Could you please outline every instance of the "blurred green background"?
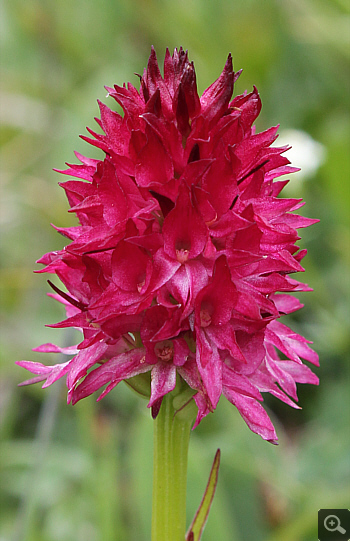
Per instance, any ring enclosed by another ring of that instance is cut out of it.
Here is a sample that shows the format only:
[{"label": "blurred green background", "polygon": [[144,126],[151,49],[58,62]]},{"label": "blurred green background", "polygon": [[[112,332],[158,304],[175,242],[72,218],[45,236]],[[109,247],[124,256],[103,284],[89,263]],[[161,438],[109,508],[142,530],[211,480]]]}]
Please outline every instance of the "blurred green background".
[{"label": "blurred green background", "polygon": [[78,138],[98,114],[97,97],[113,108],[114,102],[105,99],[104,86],[127,81],[139,84],[133,72],[142,73],[153,43],[162,64],[165,48],[185,47],[195,64],[200,93],[220,74],[229,51],[233,53],[236,70],[244,68],[234,93],[258,86],[263,102],[258,131],[280,122],[281,137],[294,145],[293,164],[303,166],[303,172],[293,175],[285,195],[305,198],[304,213],[322,222],[302,232],[301,246],[309,249],[304,280],[314,287],[314,293],[301,295],[305,308],[288,322],[313,342],[321,358],[320,387],[299,386],[301,411],[294,410],[270,397],[265,403],[276,426],[281,444],[275,448],[250,432],[236,410],[222,399],[216,413],[207,417],[192,435],[189,458],[188,495],[188,520],[199,504],[216,449],[223,450],[218,490],[202,541],[312,541],[317,539],[317,509],[349,507],[349,309],[349,150],[350,146],[349,113],[349,5],[346,0],[100,0],[95,2],[83,0],[5,0],[1,6],[1,78],[0,85],[1,127],[1,306],[0,471],[0,541],[146,541],[150,539],[152,456],[152,423],[145,404],[122,384],[98,404],[92,396],[73,408],[66,405],[64,382],[43,391],[40,386],[16,388],[28,375],[13,363],[22,358],[51,363],[58,359],[31,352],[31,348],[45,342],[72,344],[75,338],[68,332],[43,327],[64,317],[60,306],[45,295],[49,289],[44,275],[34,275],[35,261],[45,252],[62,248],[65,240],[48,225],[68,226],[74,223],[63,193],[56,183],[62,179],[51,168],[64,168],[64,161],[75,161],[73,149],[95,158],[102,155]]}]

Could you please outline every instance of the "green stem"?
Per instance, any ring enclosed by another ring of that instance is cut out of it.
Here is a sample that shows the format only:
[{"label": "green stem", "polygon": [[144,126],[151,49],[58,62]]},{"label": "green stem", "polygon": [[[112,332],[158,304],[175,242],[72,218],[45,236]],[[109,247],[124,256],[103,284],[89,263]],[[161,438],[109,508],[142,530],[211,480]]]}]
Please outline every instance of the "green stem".
[{"label": "green stem", "polygon": [[193,411],[175,413],[173,402],[174,398],[170,393],[164,397],[158,416],[154,422],[154,449],[153,482],[152,523],[152,541],[184,541],[186,529],[186,495],[187,473],[187,461],[190,431],[193,420]]}]

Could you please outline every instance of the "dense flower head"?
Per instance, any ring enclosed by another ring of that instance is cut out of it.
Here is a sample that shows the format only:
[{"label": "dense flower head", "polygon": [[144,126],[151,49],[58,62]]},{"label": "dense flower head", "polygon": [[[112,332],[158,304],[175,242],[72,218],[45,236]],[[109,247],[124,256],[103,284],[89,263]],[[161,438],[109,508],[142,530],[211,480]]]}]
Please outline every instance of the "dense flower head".
[{"label": "dense flower head", "polygon": [[261,403],[263,392],[268,392],[293,407],[297,407],[296,382],[317,384],[318,380],[302,359],[318,366],[318,358],[305,339],[280,322],[280,317],[303,307],[289,292],[310,290],[289,275],[304,270],[300,263],[307,251],[298,249],[298,229],[316,222],[293,213],[303,205],[302,200],[280,198],[279,194],[288,181],[275,179],[296,170],[284,155],[288,147],[272,146],[277,137],[277,126],[256,134],[254,123],[262,107],[257,89],[232,98],[234,83],[241,72],[234,73],[230,54],[219,78],[199,98],[193,62],[189,62],[187,53],[181,48],[172,54],[166,51],[162,77],[153,48],[138,91],[132,84],[107,89],[123,110],[123,116],[99,102],[100,119],[96,119],[103,133],[88,130],[91,136],[82,138],[105,152],[104,160],[89,159],[77,153],[80,164],[69,165],[62,173],[76,179],[60,183],[80,224],[75,227],[56,229],[71,241],[63,250],[48,253],[38,261],[46,266],[40,272],[56,274],[65,286],[67,293],[51,284],[56,293],[50,295],[65,304],[68,319],[50,326],[80,328],[83,334],[82,343],[65,349],[48,343],[35,351],[63,353],[74,357],[64,363],[50,366],[28,361],[18,362],[37,376],[24,384],[44,380],[43,388],[67,374],[68,402],[74,403],[102,388],[101,399],[121,381],[147,374],[150,388],[148,405],[156,417],[164,396],[180,384],[190,389],[198,409],[195,426],[210,412],[214,411],[222,394],[235,405],[251,430],[272,442],[278,440],[273,426]]}]

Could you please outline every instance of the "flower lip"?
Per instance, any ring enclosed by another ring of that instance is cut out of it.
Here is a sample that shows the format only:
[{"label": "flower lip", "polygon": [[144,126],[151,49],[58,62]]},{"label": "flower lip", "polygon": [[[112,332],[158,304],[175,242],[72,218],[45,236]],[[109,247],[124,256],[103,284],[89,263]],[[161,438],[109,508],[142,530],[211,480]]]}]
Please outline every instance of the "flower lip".
[{"label": "flower lip", "polygon": [[167,254],[181,262],[187,261],[188,258],[193,259],[201,254],[206,244],[208,236],[208,230],[197,208],[192,200],[191,193],[188,186],[183,182],[179,187],[179,193],[174,207],[165,218],[162,231],[164,238],[164,249]]}]

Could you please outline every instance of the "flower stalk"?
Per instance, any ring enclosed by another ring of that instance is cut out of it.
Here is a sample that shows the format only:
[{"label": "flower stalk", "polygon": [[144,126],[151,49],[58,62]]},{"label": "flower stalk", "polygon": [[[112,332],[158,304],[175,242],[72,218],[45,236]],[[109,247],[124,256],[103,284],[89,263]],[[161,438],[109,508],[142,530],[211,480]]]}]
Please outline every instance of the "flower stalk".
[{"label": "flower stalk", "polygon": [[167,394],[164,398],[158,415],[154,422],[154,453],[153,476],[152,525],[152,541],[184,541],[186,528],[186,497],[187,475],[187,464],[190,430],[196,415],[194,404],[190,404],[180,411],[174,408],[174,398],[172,394]]}]

